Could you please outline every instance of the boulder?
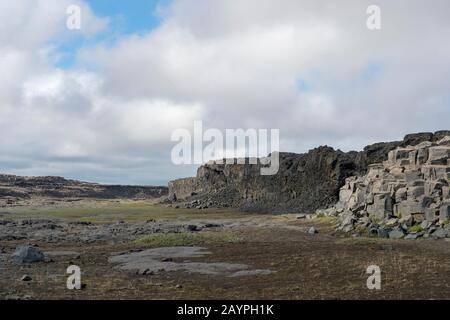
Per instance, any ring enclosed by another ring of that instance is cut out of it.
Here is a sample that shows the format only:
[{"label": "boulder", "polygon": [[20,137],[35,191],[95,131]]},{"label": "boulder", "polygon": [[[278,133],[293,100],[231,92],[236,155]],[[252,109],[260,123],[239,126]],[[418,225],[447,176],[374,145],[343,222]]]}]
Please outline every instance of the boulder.
[{"label": "boulder", "polygon": [[428,151],[429,151],[429,154],[428,163],[434,165],[446,165],[448,164],[448,160],[450,157],[450,147],[446,146],[437,146],[435,147],[430,147]]},{"label": "boulder", "polygon": [[389,232],[389,238],[395,239],[399,239],[403,238],[405,234],[404,233],[401,229],[396,229]]},{"label": "boulder", "polygon": [[425,220],[421,222],[420,227],[424,230],[428,229],[431,225],[433,223],[427,220]]},{"label": "boulder", "polygon": [[445,137],[438,141],[437,144],[441,146],[450,146],[450,136],[445,136]]},{"label": "boulder", "polygon": [[409,134],[405,136],[403,141],[402,144],[404,146],[414,146],[426,141],[426,142],[431,141],[433,140],[434,134],[430,132],[425,132],[423,133],[419,133]]},{"label": "boulder", "polygon": [[403,238],[406,240],[414,240],[419,238],[424,234],[420,233],[412,233],[407,235]]},{"label": "boulder", "polygon": [[425,214],[425,208],[422,202],[410,200],[407,200],[396,204],[394,214],[399,217],[406,215],[423,214]]},{"label": "boulder", "polygon": [[404,179],[405,179],[407,184],[410,185],[412,185],[414,181],[423,179],[423,174],[419,171],[405,171],[404,175]]},{"label": "boulder", "polygon": [[443,228],[438,228],[432,233],[432,237],[438,239],[442,239],[447,237],[449,233],[449,231]]},{"label": "boulder", "polygon": [[11,259],[14,263],[19,264],[24,264],[40,262],[44,260],[44,254],[36,247],[28,245],[24,245],[26,246],[21,246],[17,247],[14,253],[12,254]]},{"label": "boulder", "polygon": [[412,215],[404,215],[406,216],[402,216],[399,220],[398,218],[398,223],[402,225],[404,224],[408,227],[411,227],[414,223],[414,219]]},{"label": "boulder", "polygon": [[407,194],[407,198],[410,199],[415,200],[419,198],[421,196],[425,195],[425,187],[423,186],[415,186],[417,187],[412,187],[408,188]]},{"label": "boulder", "polygon": [[446,222],[450,220],[450,204],[446,204],[442,206],[441,206],[439,214],[439,220],[442,222]]},{"label": "boulder", "polygon": [[383,219],[387,214],[388,216],[391,212],[392,214],[393,208],[392,199],[390,193],[385,192],[387,193],[382,193],[374,195],[374,200],[372,205],[368,205],[367,207],[367,211],[369,215],[377,219]]},{"label": "boulder", "polygon": [[383,238],[389,238],[389,236],[390,230],[382,228],[377,229],[378,237]]},{"label": "boulder", "polygon": [[407,199],[408,189],[404,187],[403,188],[399,188],[395,193],[395,202],[398,203]]}]

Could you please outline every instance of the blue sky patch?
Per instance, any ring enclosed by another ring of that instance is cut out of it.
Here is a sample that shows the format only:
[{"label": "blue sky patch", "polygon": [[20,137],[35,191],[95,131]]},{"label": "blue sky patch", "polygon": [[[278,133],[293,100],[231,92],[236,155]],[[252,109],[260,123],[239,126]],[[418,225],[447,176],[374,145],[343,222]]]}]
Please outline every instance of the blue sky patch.
[{"label": "blue sky patch", "polygon": [[113,44],[116,40],[128,35],[135,34],[144,34],[149,32],[158,27],[161,23],[161,19],[157,14],[157,8],[160,6],[165,6],[169,4],[170,0],[88,0],[86,1],[96,16],[101,17],[108,17],[110,22],[107,30],[98,35],[93,38],[88,39],[81,36],[76,36],[72,39],[64,43],[54,43],[58,48],[58,52],[61,56],[55,66],[59,68],[68,69],[74,65],[76,54],[78,49],[102,42]]}]

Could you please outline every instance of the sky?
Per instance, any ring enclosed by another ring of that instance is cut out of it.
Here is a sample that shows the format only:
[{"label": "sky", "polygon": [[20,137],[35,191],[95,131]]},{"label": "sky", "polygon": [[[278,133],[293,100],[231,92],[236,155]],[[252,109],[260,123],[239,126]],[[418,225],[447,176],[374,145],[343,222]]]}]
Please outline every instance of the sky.
[{"label": "sky", "polygon": [[[161,185],[175,178],[195,175],[197,165],[173,165],[170,156],[174,143],[170,138],[174,130],[181,128],[191,129],[195,120],[202,120],[205,127],[223,129],[280,129],[280,151],[305,152],[320,145],[328,145],[345,151],[362,149],[365,145],[381,141],[399,140],[407,133],[450,129],[450,21],[448,17],[450,2],[443,0],[376,1],[381,10],[381,30],[369,30],[366,25],[368,7],[374,1],[356,0],[337,1],[329,0],[163,0],[22,0],[0,2],[0,172],[23,175],[59,175],[69,178],[106,183]],[[70,30],[66,28],[67,9],[71,4],[81,7],[81,30]]]}]

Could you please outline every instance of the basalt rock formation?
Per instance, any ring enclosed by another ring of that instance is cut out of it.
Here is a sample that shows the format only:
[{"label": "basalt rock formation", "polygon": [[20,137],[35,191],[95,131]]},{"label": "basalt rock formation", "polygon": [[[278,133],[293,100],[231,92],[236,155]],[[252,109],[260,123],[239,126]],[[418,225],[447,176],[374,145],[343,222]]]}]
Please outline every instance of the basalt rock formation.
[{"label": "basalt rock formation", "polygon": [[388,153],[388,159],[381,163],[370,165],[366,175],[347,178],[345,184],[340,190],[338,203],[333,207],[318,212],[323,214],[337,216],[340,224],[338,229],[347,232],[361,233],[366,232],[383,237],[400,238],[405,237],[411,239],[422,237],[444,238],[450,235],[450,136],[439,136],[439,141],[428,135],[422,134],[425,140],[416,138],[406,139],[406,143]]},{"label": "basalt rock formation", "polygon": [[61,177],[24,177],[12,175],[2,175],[0,177],[0,206],[12,205],[21,199],[40,198],[81,198],[104,199],[146,199],[157,198],[167,195],[168,191],[168,187],[150,186],[134,186],[112,185],[104,185],[73,180],[68,180]]},{"label": "basalt rock formation", "polygon": [[228,164],[207,163],[199,168],[196,177],[175,180],[169,183],[169,200],[173,202],[183,200],[186,207],[194,207],[200,209],[210,207],[232,207],[247,211],[274,213],[299,212],[309,213],[321,208],[325,208],[339,201],[339,189],[345,184],[346,178],[364,175],[370,165],[388,160],[388,152],[405,145],[415,144],[425,141],[435,142],[450,134],[450,131],[440,131],[435,133],[423,133],[407,135],[403,141],[377,143],[366,147],[360,152],[352,151],[347,153],[325,146],[314,149],[305,154],[285,153],[280,153],[280,167],[277,174],[270,176],[260,175],[261,164]]},{"label": "basalt rock formation", "polygon": [[169,200],[190,199],[188,206],[193,206],[197,208],[214,207],[233,207],[248,211],[261,212],[307,211],[336,202],[338,190],[346,178],[359,172],[354,160],[357,154],[347,154],[340,151],[336,151],[329,147],[320,147],[302,155],[290,153],[279,153],[280,162],[278,174],[272,175],[260,175],[261,164],[219,164],[211,162],[200,167],[195,178],[182,179],[174,181],[169,184]]}]

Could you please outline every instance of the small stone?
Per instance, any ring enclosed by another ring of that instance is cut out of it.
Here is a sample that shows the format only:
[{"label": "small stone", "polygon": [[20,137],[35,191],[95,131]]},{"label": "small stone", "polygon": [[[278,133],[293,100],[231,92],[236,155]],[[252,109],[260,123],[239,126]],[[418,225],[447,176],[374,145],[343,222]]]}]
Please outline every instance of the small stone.
[{"label": "small stone", "polygon": [[404,239],[409,240],[414,240],[419,238],[422,234],[418,233],[414,233],[406,235]]},{"label": "small stone", "polygon": [[308,231],[308,234],[312,234],[313,235],[319,232],[313,227],[310,227]]},{"label": "small stone", "polygon": [[389,238],[396,239],[400,239],[404,237],[404,232],[401,230],[391,230],[393,231],[389,232]]},{"label": "small stone", "polygon": [[199,231],[199,229],[197,225],[187,225],[186,228],[188,231]]},{"label": "small stone", "polygon": [[376,231],[378,232],[378,237],[383,238],[388,238],[389,236],[389,230],[387,229],[380,228]]},{"label": "small stone", "polygon": [[304,214],[300,214],[296,216],[296,219],[306,219],[306,215]]},{"label": "small stone", "polygon": [[178,289],[179,289],[183,288],[182,285],[178,284],[174,287]]},{"label": "small stone", "polygon": [[435,238],[440,239],[446,238],[448,234],[448,231],[442,228],[438,228],[433,234],[432,232],[432,236]]},{"label": "small stone", "polygon": [[414,219],[412,215],[408,215],[406,216],[405,216],[399,219],[399,223],[401,224],[405,224],[409,227],[413,225],[414,221]]},{"label": "small stone", "polygon": [[395,226],[398,222],[398,219],[394,218],[391,218],[393,219],[389,219],[386,223],[386,226],[391,227]]},{"label": "small stone", "polygon": [[377,236],[378,234],[378,229],[374,227],[373,227],[369,229],[369,234],[373,236]]},{"label": "small stone", "polygon": [[154,275],[154,272],[149,269],[146,269],[142,271],[141,274],[142,275]]},{"label": "small stone", "polygon": [[431,222],[427,221],[429,220],[426,220],[422,221],[421,225],[420,225],[423,230],[424,228],[424,230],[429,228],[431,226]]},{"label": "small stone", "polygon": [[21,281],[27,282],[32,281],[32,277],[28,275],[24,275],[21,279]]},{"label": "small stone", "polygon": [[343,232],[348,233],[353,230],[354,230],[354,226],[352,224],[348,224],[346,225],[342,228],[342,230]]}]

